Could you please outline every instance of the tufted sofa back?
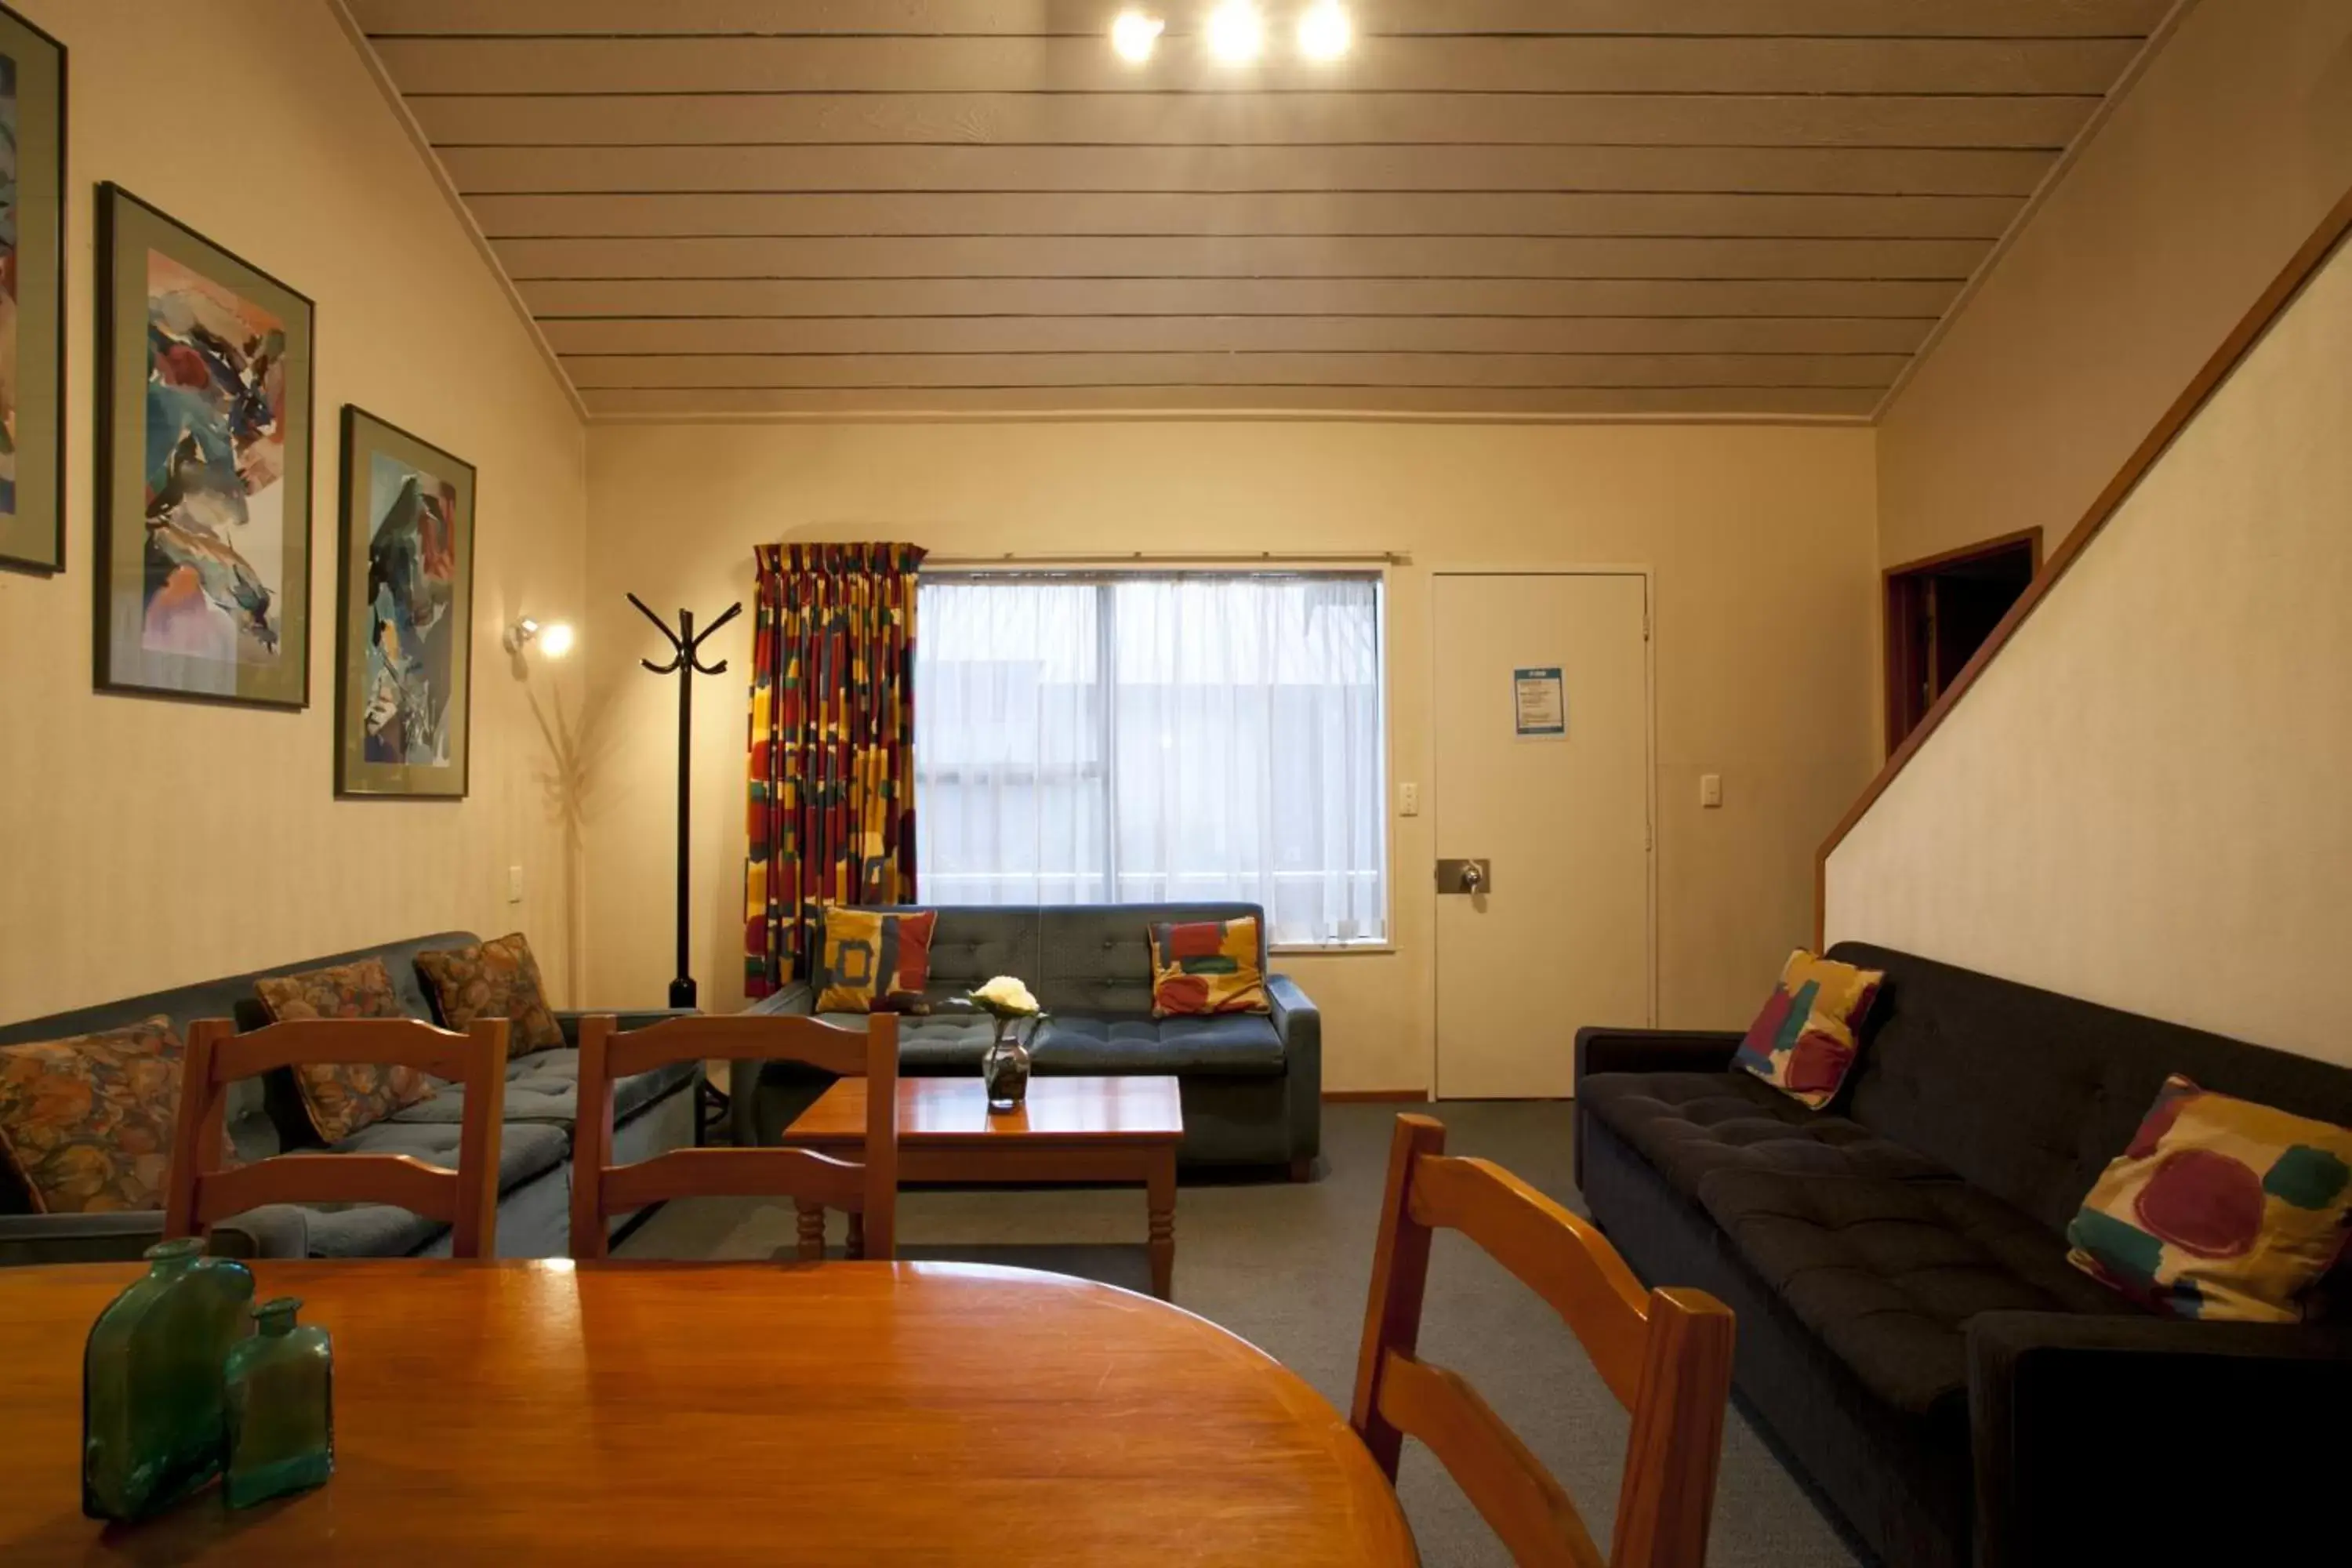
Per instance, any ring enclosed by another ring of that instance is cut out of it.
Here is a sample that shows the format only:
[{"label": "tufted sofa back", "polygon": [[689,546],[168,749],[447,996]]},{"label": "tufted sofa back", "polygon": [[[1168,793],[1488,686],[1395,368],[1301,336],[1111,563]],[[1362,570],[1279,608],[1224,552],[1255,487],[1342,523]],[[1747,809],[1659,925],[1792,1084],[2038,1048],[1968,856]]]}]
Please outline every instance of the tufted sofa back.
[{"label": "tufted sofa back", "polygon": [[961,994],[1000,974],[1013,974],[1027,982],[1045,1009],[1066,1016],[1142,1016],[1151,1013],[1151,973],[1147,931],[1153,924],[1258,919],[1260,968],[1266,966],[1265,923],[1262,907],[1245,902],[1025,907],[901,906],[905,910],[936,908],[940,919],[934,931],[928,997],[936,1001]]},{"label": "tufted sofa back", "polygon": [[2123,1152],[2168,1075],[2179,1072],[2207,1089],[2336,1124],[2352,1125],[2352,1069],[2130,1014],[1869,944],[1845,942],[1830,950],[1832,959],[1885,971],[1888,978],[1864,1032],[1861,1060],[1851,1089],[1850,1115],[1868,1127],[1938,1162],[2062,1233],[2105,1165]]},{"label": "tufted sofa back", "polygon": [[[468,932],[444,932],[289,963],[0,1026],[0,1045],[56,1039],[130,1026],[159,1014],[168,1016],[184,1042],[194,1021],[232,1017],[242,1030],[258,1027],[268,1021],[254,987],[258,979],[352,963],[372,956],[383,959],[404,1011],[420,1019],[437,1022],[415,963],[417,952],[472,945],[481,939]],[[266,1158],[286,1146],[316,1142],[288,1073],[274,1073],[265,1079],[242,1080],[229,1089],[227,1122],[233,1143],[245,1159]],[[10,1194],[0,1194],[0,1210],[6,1209]]]}]

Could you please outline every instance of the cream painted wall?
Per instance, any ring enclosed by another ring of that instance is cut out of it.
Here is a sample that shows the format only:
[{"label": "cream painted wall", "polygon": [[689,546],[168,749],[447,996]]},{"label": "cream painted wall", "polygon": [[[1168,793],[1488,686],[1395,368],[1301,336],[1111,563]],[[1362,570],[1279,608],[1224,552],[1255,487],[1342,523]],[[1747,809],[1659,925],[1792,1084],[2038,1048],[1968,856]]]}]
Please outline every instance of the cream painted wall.
[{"label": "cream painted wall", "polygon": [[2345,896],[2352,856],[2352,703],[2345,696],[2352,656],[2352,250],[2340,250],[2179,438],[1829,862],[1829,934],[1864,938],[2113,1005],[2352,1066],[2352,903]]},{"label": "cream painted wall", "polygon": [[[529,931],[558,992],[570,990],[565,834],[534,709],[576,708],[577,683],[518,682],[499,644],[499,628],[520,612],[575,616],[583,600],[583,432],[572,406],[330,11],[312,0],[11,0],[70,49],[68,570],[51,580],[0,573],[0,1020],[18,1019],[163,986],[448,927]],[[317,300],[310,709],[298,714],[93,694],[91,659],[92,188],[110,178]],[[471,798],[462,804],[335,801],[331,788],[339,411],[352,400],[478,466]],[[519,907],[504,898],[507,866],[524,865],[529,896]]]},{"label": "cream painted wall", "polygon": [[2343,0],[2199,0],[1888,409],[1880,429],[1880,561],[1893,565],[2032,526],[2053,550],[2352,181],[2352,5]]},{"label": "cream painted wall", "polygon": [[[1661,1021],[1667,1026],[1743,1026],[1811,919],[1811,851],[1872,770],[1873,442],[1869,430],[1713,426],[1545,426],[1174,422],[594,426],[590,444],[589,712],[583,805],[589,845],[588,947],[592,989],[618,1001],[657,1002],[670,971],[676,687],[636,668],[659,644],[622,595],[633,590],[667,616],[685,605],[705,618],[752,594],[751,551],[757,542],[874,537],[911,540],[939,552],[1411,551],[1415,563],[1391,578],[1390,634],[1393,779],[1430,783],[1428,574],[1441,566],[1648,565],[1656,571]],[[1416,1089],[1428,1084],[1433,1021],[1430,801],[1421,817],[1395,823],[1395,952],[1284,959],[1327,1011],[1327,1084],[1335,1089]],[[740,623],[712,641],[730,675],[702,683],[697,710],[694,955],[705,1005],[730,1006],[740,998],[746,631]],[[1706,770],[1725,774],[1725,808],[1700,812],[1696,779]]]}]

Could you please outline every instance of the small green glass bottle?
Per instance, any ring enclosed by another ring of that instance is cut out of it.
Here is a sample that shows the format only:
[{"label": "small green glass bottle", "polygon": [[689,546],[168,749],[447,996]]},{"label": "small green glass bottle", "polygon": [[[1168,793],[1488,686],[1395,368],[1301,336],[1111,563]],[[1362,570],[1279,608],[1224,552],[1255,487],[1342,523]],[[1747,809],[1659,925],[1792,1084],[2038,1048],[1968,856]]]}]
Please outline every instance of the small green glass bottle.
[{"label": "small green glass bottle", "polygon": [[93,1324],[85,1350],[83,1511],[92,1518],[129,1521],[142,1518],[196,1490],[220,1474],[223,1459],[222,1366],[230,1349],[250,1329],[246,1311],[256,1290],[250,1268],[232,1259],[204,1257],[201,1240],[162,1242],[145,1252],[151,1270],[109,1304]]},{"label": "small green glass bottle", "polygon": [[331,1341],[326,1328],[297,1325],[298,1298],[278,1298],[251,1309],[259,1332],[230,1349],[226,1364],[227,1440],[226,1500],[231,1508],[247,1507],[269,1498],[321,1485],[333,1471]]}]

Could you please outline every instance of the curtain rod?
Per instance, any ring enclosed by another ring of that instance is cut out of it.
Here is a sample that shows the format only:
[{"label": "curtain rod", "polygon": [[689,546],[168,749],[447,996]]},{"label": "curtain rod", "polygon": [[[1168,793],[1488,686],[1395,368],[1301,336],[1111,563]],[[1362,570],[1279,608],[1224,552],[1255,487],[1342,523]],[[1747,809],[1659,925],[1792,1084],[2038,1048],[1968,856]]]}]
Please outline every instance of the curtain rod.
[{"label": "curtain rod", "polygon": [[1005,552],[989,555],[927,555],[925,567],[964,568],[1000,565],[1191,565],[1217,564],[1233,565],[1380,564],[1407,566],[1412,563],[1410,552],[1276,552],[1221,553],[1155,553],[1136,552],[1129,552],[1034,553]]}]

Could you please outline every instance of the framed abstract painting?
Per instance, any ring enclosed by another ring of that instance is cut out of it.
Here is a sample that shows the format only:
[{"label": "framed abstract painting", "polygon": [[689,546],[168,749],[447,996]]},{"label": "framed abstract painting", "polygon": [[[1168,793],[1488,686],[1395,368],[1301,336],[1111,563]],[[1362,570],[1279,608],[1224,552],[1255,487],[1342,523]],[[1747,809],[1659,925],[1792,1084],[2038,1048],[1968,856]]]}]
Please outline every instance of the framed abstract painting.
[{"label": "framed abstract painting", "polygon": [[64,567],[63,449],[63,296],[66,79],[66,50],[58,41],[0,5],[0,566],[54,573]]},{"label": "framed abstract painting", "polygon": [[313,305],[308,298],[110,184],[100,186],[98,210],[99,422],[95,517],[97,680],[104,689],[293,709],[309,704],[312,458]]},{"label": "framed abstract painting", "polygon": [[336,788],[343,795],[460,799],[468,792],[475,479],[474,467],[355,406],[345,405],[342,426],[336,724]]}]

